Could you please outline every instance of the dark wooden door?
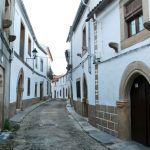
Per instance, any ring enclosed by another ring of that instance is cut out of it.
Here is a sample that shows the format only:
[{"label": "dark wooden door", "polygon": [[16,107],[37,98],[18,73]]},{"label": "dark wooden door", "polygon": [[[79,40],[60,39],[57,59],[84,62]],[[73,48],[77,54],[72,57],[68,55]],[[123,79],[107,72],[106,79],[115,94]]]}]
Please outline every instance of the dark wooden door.
[{"label": "dark wooden door", "polygon": [[43,100],[43,83],[44,82],[40,83],[40,100]]},{"label": "dark wooden door", "polygon": [[133,84],[131,88],[131,121],[131,135],[132,139],[145,145],[150,146],[150,86],[146,79],[142,76],[138,76],[134,81]]}]

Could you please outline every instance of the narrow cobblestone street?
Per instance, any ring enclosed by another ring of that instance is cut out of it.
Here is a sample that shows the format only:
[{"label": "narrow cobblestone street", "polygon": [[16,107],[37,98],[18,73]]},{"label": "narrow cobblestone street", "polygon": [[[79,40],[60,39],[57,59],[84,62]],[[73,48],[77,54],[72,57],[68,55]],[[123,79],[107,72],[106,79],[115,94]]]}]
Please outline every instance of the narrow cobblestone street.
[{"label": "narrow cobblestone street", "polygon": [[103,150],[107,149],[105,148],[96,141],[83,132],[81,128],[78,124],[67,111],[66,108],[66,102],[61,100],[54,100],[56,101],[51,101],[44,104],[39,107],[32,112],[27,116],[25,118],[21,124],[20,128],[17,132],[16,136],[13,140],[13,150]]}]

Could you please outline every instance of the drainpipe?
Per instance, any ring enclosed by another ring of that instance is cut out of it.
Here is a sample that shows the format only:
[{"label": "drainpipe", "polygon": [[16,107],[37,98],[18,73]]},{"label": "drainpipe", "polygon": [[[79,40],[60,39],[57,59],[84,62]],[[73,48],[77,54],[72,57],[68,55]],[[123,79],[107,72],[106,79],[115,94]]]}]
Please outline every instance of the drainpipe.
[{"label": "drainpipe", "polygon": [[[90,23],[90,19],[88,22],[88,71],[91,75],[92,72],[91,71],[91,38],[90,34],[91,30]],[[90,12],[90,8],[89,5],[86,4],[84,0],[81,0],[82,4],[86,6],[87,8],[88,6],[88,12]]]}]

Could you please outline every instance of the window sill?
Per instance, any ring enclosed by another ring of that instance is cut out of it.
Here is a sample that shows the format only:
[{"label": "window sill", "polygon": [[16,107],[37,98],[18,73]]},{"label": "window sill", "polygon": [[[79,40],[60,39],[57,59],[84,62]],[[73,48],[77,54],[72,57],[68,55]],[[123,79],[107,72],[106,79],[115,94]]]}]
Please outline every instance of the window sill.
[{"label": "window sill", "polygon": [[137,34],[130,37],[122,41],[121,42],[121,48],[122,50],[131,46],[133,46],[133,45],[143,41],[148,38],[150,37],[150,32],[148,30],[144,29],[144,30],[138,33]]}]

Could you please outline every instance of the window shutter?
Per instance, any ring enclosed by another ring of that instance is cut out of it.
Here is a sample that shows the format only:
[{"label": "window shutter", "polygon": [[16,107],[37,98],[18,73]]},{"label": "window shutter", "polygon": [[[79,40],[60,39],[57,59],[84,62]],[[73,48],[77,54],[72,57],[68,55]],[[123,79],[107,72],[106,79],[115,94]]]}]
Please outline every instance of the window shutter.
[{"label": "window shutter", "polygon": [[142,0],[131,0],[133,1],[129,1],[125,6],[125,19],[127,20],[131,18],[131,17],[136,15],[137,14],[142,11]]}]

